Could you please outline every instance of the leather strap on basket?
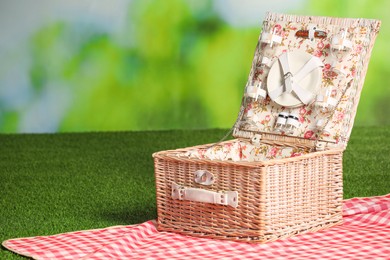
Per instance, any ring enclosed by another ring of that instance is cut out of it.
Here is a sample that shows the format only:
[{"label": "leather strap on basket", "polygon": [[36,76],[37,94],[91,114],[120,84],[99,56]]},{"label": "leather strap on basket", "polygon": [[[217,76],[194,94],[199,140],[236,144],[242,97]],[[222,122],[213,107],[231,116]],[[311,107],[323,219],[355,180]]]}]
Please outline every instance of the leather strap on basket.
[{"label": "leather strap on basket", "polygon": [[236,208],[238,205],[238,191],[220,191],[216,192],[208,190],[197,188],[192,188],[179,185],[172,181],[172,199],[184,200],[207,203],[230,206]]}]

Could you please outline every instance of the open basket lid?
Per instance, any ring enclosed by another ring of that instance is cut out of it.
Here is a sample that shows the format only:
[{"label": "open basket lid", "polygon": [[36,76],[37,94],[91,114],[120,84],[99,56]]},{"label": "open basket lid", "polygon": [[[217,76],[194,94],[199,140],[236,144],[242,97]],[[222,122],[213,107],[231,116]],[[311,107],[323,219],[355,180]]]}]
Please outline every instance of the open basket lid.
[{"label": "open basket lid", "polygon": [[264,140],[278,140],[284,143],[299,143],[306,146],[329,147],[345,147],[349,139],[374,42],[380,27],[380,20],[303,16],[268,13],[263,25],[256,49],[240,112],[234,127],[233,135],[237,138],[254,138]]}]

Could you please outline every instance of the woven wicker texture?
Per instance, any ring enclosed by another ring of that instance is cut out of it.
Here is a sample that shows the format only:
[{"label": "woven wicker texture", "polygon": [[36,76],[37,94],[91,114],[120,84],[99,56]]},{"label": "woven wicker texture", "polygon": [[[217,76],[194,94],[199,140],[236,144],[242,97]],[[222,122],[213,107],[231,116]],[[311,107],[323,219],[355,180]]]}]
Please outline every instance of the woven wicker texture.
[{"label": "woven wicker texture", "polygon": [[[182,150],[154,153],[155,163],[156,188],[158,215],[158,230],[163,231],[177,232],[183,234],[212,238],[236,240],[241,240],[249,242],[266,242],[304,232],[319,230],[340,223],[341,219],[342,187],[342,150],[335,150],[312,153],[300,157],[256,163],[239,163],[178,158],[176,154],[186,151]],[[239,204],[237,208],[198,202],[173,200],[171,196],[171,182],[179,183],[187,186],[203,188],[200,184],[194,183],[194,174],[198,169],[212,171],[216,180],[215,184],[206,188],[213,190],[228,190],[239,191]]]},{"label": "woven wicker texture", "polygon": [[[203,155],[209,149],[218,148],[220,143],[154,153],[158,222],[158,230],[202,237],[264,243],[302,233],[320,230],[342,223],[342,157],[351,129],[373,45],[381,23],[375,20],[296,16],[269,13],[265,23],[274,22],[316,23],[324,26],[329,24],[333,26],[359,28],[359,35],[367,35],[362,54],[356,60],[356,76],[349,75],[352,79],[342,79],[338,85],[341,90],[341,94],[320,133],[328,126],[334,125],[334,132],[338,138],[325,140],[319,136],[308,139],[302,130],[295,135],[280,135],[270,131],[269,120],[258,120],[259,125],[253,124],[248,128],[242,115],[254,108],[270,118],[274,116],[263,112],[272,111],[277,114],[286,108],[276,105],[268,98],[261,104],[256,100],[248,103],[244,97],[238,118],[234,128],[234,135],[248,142],[254,137],[261,139],[251,140],[255,147],[259,142],[271,146],[300,148],[310,152],[299,156],[290,153],[290,157],[282,155],[280,159],[256,160],[236,160],[241,156],[225,157],[234,159],[214,159]],[[258,76],[258,61],[261,56],[261,44],[259,39],[249,79],[252,83]],[[199,170],[208,172],[214,179],[210,186],[197,183],[195,176]],[[238,194],[238,204],[219,205],[221,201],[215,200],[222,194]],[[332,118],[336,117],[347,109],[350,115],[335,123]],[[176,187],[184,187],[180,196],[176,194]],[[292,49],[299,47],[290,41],[286,41]],[[194,156],[193,150],[199,151],[200,156]],[[319,141],[326,141],[324,146]],[[188,198],[183,195],[188,191]]]}]

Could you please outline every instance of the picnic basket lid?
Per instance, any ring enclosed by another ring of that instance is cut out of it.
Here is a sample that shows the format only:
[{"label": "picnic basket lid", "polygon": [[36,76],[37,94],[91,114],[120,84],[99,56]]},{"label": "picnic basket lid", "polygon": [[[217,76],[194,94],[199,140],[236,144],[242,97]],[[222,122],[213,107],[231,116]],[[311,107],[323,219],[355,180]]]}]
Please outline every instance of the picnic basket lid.
[{"label": "picnic basket lid", "polygon": [[240,112],[233,129],[233,136],[237,138],[258,138],[289,143],[301,144],[305,146],[315,146],[319,144],[329,147],[346,147],[352,128],[372,49],[381,24],[380,20],[288,15],[273,13],[268,13],[263,23],[262,30],[257,45],[252,65],[241,106]]}]

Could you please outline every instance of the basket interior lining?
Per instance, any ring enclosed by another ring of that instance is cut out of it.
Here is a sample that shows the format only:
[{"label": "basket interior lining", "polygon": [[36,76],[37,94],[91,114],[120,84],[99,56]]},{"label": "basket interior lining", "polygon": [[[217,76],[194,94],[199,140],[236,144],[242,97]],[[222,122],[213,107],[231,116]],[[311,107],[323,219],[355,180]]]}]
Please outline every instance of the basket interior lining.
[{"label": "basket interior lining", "polygon": [[285,145],[274,145],[264,143],[256,144],[252,144],[250,141],[242,139],[235,139],[229,141],[223,142],[219,144],[206,147],[192,149],[178,154],[179,157],[185,157],[197,159],[203,159],[223,161],[250,162],[266,161],[276,159],[281,159],[299,156],[309,153],[311,149],[307,148],[296,147]]}]

